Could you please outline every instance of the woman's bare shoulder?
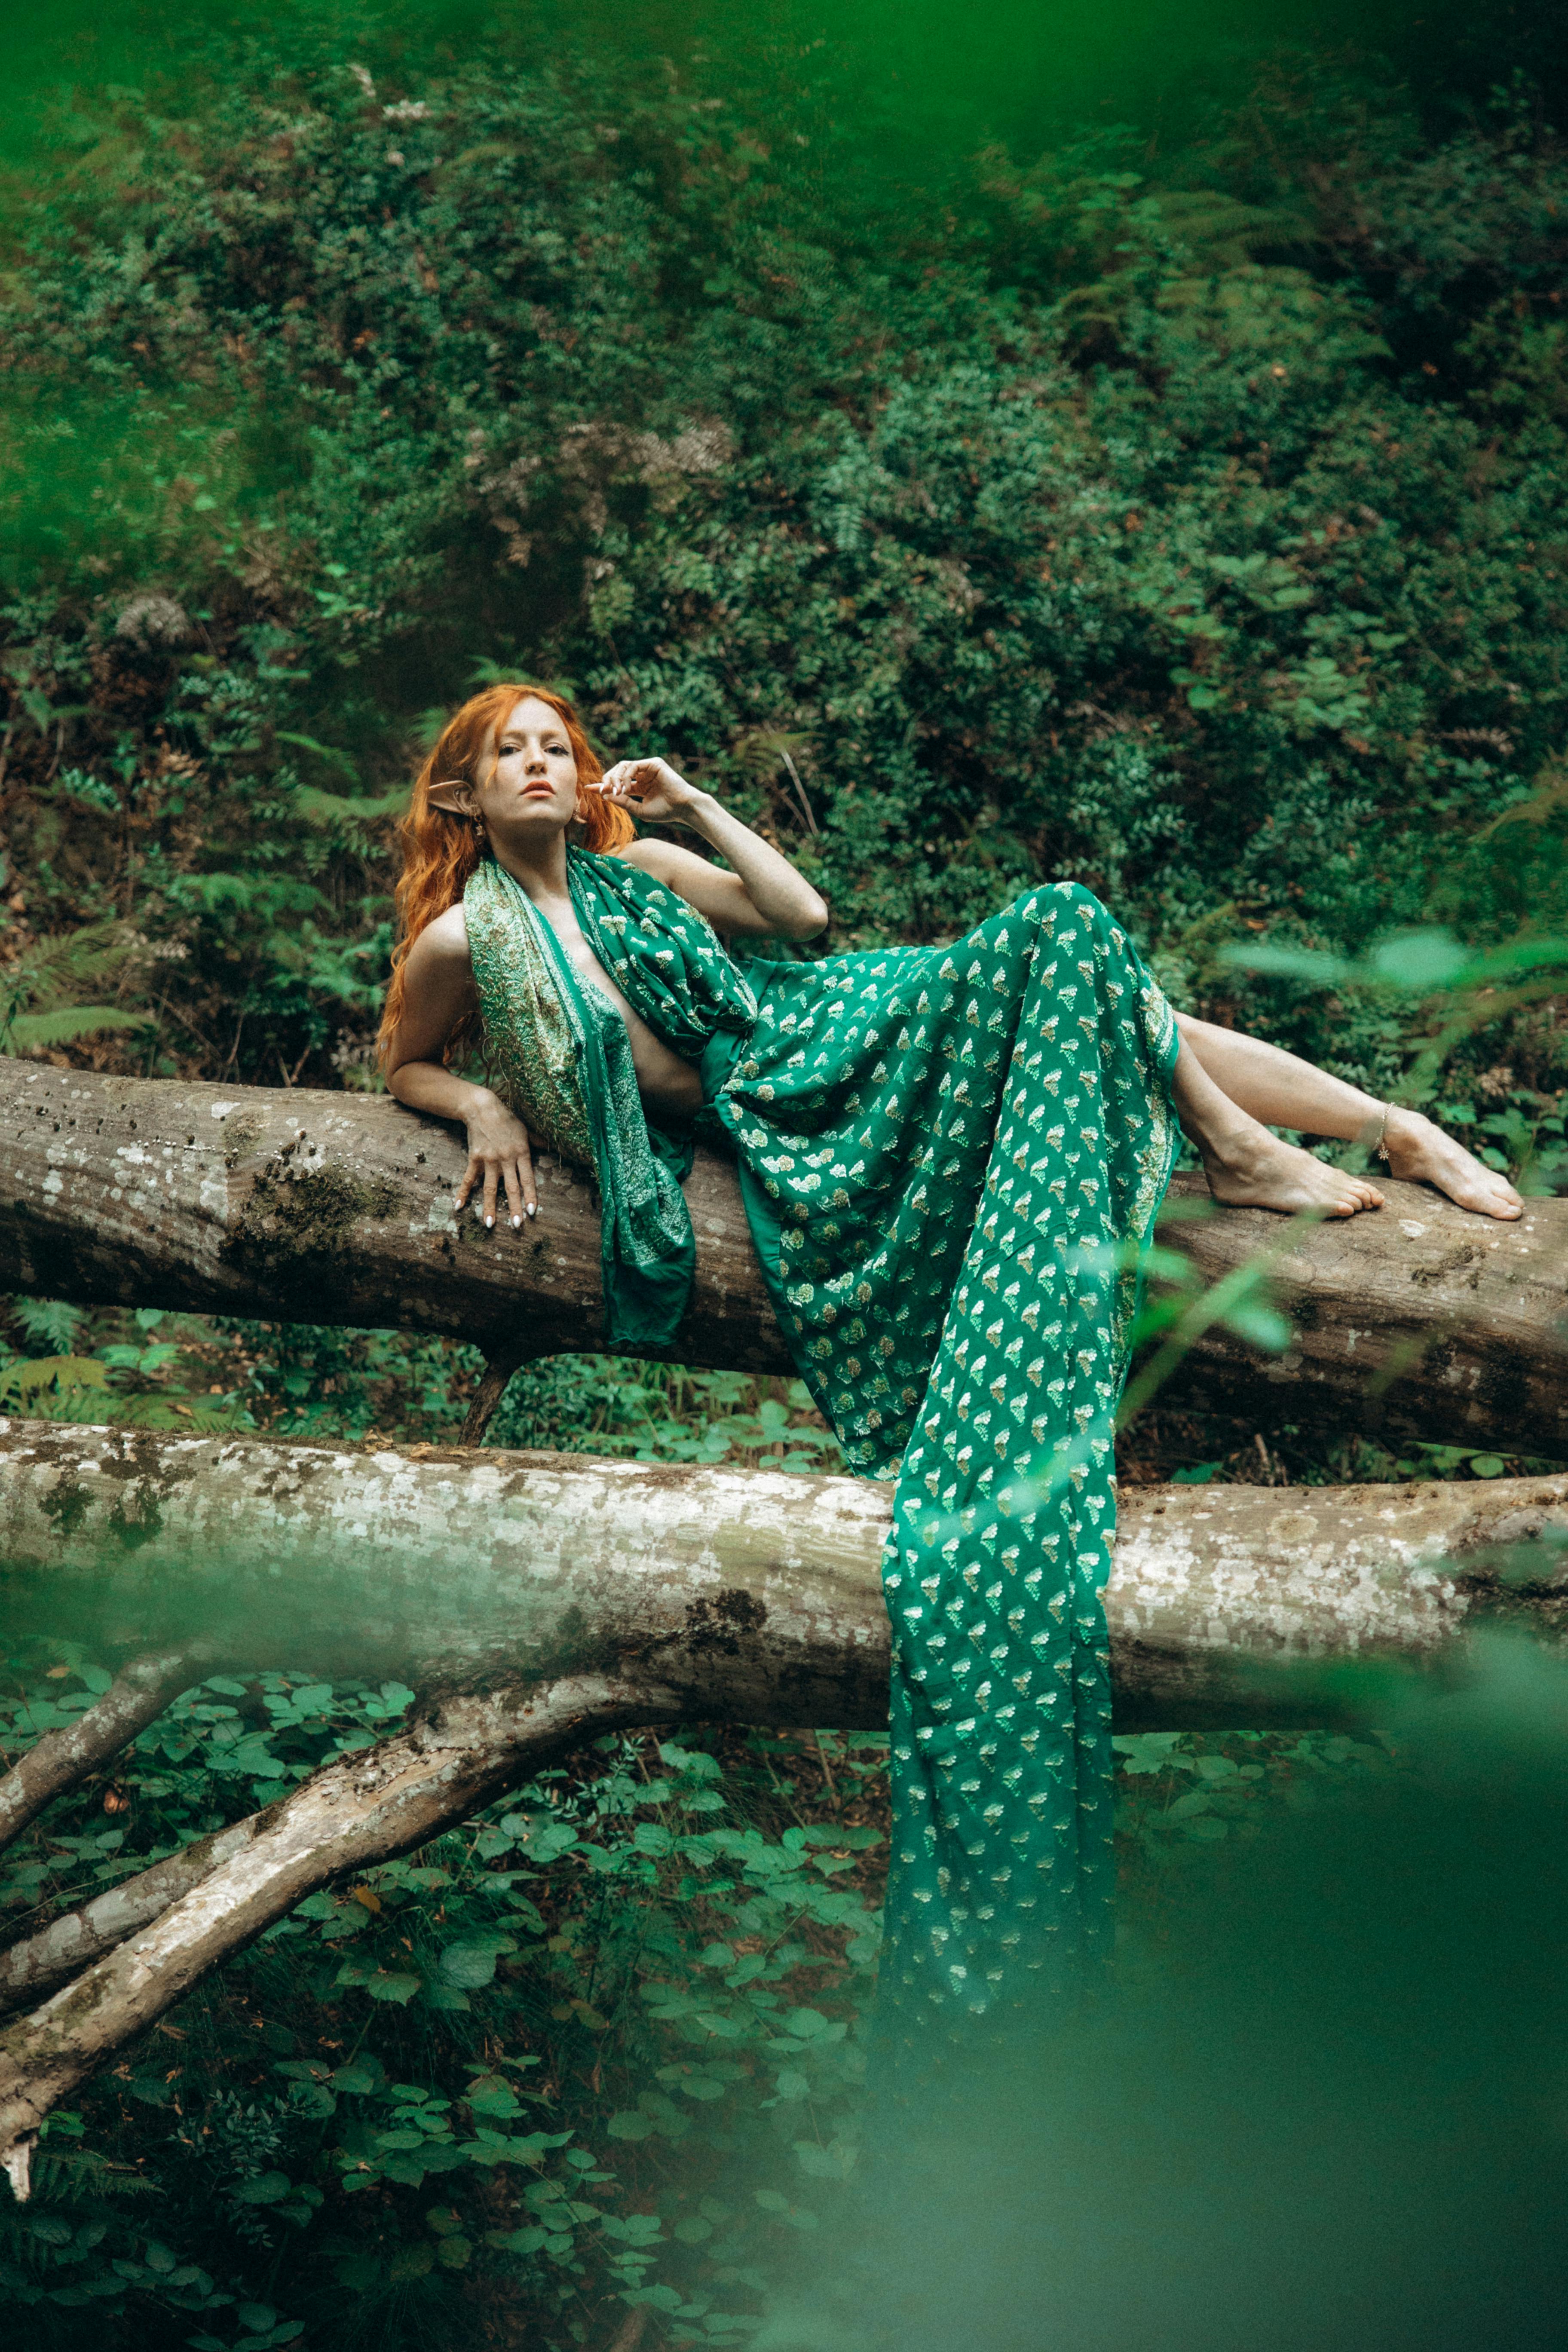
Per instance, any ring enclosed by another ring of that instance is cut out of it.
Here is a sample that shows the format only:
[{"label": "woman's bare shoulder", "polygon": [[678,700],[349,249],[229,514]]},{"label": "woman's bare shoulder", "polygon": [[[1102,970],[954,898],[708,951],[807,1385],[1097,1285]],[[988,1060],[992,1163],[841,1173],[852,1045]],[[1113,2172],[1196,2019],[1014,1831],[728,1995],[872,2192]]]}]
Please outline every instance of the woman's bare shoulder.
[{"label": "woman's bare shoulder", "polygon": [[668,845],[659,841],[639,836],[605,854],[642,870],[662,876],[667,858]]},{"label": "woman's bare shoulder", "polygon": [[422,930],[410,951],[410,957],[429,967],[467,966],[469,961],[469,948],[464,907],[459,901],[433,920]]}]

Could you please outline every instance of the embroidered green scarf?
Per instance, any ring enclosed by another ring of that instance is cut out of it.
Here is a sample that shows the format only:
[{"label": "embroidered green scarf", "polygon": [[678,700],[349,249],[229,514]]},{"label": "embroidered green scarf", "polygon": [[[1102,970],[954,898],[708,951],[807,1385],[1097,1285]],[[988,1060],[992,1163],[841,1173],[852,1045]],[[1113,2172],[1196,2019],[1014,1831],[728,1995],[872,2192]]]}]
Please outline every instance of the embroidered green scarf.
[{"label": "embroidered green scarf", "polygon": [[[611,1346],[661,1347],[671,1343],[689,1303],[695,1272],[695,1241],[680,1183],[691,1163],[691,1139],[649,1124],[640,1097],[626,1023],[609,998],[574,968],[527,892],[497,862],[487,858],[468,882],[463,904],[488,1055],[498,1088],[535,1133],[596,1176],[602,1200],[602,1262],[606,1337]],[[695,1064],[719,1034],[748,1034],[757,1013],[753,992],[705,919],[663,883],[624,861],[568,848],[568,885],[574,910],[595,957],[641,1017],[676,1052]]]}]

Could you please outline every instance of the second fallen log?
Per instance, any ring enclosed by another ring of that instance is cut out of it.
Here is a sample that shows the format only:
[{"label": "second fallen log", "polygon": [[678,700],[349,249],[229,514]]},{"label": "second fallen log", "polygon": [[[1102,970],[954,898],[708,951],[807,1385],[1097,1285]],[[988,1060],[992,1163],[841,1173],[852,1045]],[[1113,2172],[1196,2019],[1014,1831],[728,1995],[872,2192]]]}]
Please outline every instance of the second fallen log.
[{"label": "second fallen log", "polygon": [[[879,1570],[892,1488],[874,1482],[525,1453],[361,1449],[15,1422],[0,1424],[0,1623],[10,1637],[66,1628],[88,1647],[175,1650],[200,1642],[237,1667],[295,1666],[460,1690],[599,1674],[646,1686],[686,1719],[873,1727],[886,1724],[889,1633]],[[1280,1670],[1458,1656],[1478,1615],[1502,1613],[1554,1636],[1568,1596],[1568,1477],[1341,1488],[1160,1487],[1126,1495],[1107,1603],[1116,1719],[1123,1728],[1326,1719],[1356,1710],[1356,1696],[1281,1679]],[[1534,1545],[1522,1583],[1510,1548]]]},{"label": "second fallen log", "polygon": [[[0,2031],[0,2163],[23,2196],[37,2136],[51,2109],[213,1970],[323,1885],[415,1848],[594,1738],[633,1725],[708,1720],[870,1726],[885,1720],[889,1630],[878,1571],[891,1492],[868,1482],[424,1447],[404,1454],[34,1423],[0,1424],[0,1621],[8,1634],[63,1631],[111,1654],[152,1639],[163,1646],[124,1671],[72,1730],[47,1732],[0,1786],[16,1790],[18,1820],[44,1787],[95,1770],[174,1680],[277,1664],[368,1674],[394,1663],[426,1690],[407,1726],[367,1749],[332,1758],[289,1793],[17,1941],[0,1962],[0,2005],[40,2003]],[[1162,1488],[1129,1498],[1108,1599],[1113,1694],[1122,1727],[1355,1717],[1389,1691],[1347,1665],[1463,1665],[1473,1629],[1499,1613],[1552,1636],[1568,1605],[1568,1479],[1340,1490]]]}]

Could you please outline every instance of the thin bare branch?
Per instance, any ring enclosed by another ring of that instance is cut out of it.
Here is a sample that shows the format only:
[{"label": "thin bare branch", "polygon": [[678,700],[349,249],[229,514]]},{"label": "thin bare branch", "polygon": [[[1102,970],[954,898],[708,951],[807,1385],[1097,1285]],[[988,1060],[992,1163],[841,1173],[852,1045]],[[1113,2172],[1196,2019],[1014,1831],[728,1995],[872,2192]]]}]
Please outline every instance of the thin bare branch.
[{"label": "thin bare branch", "polygon": [[58,2103],[178,2001],[199,1979],[335,1876],[369,1867],[417,1847],[584,1739],[625,1724],[674,1719],[678,1704],[655,1683],[570,1675],[536,1691],[509,1690],[453,1700],[400,1736],[327,1767],[251,1823],[244,1843],[153,1923],[0,2035],[0,2158],[20,2200],[28,2194],[28,2158],[40,2125]]},{"label": "thin bare branch", "polygon": [[483,1371],[471,1400],[460,1432],[459,1444],[466,1447],[479,1447],[513,1374],[528,1358],[521,1348],[497,1348],[488,1355]]},{"label": "thin bare branch", "polygon": [[0,2015],[37,2001],[154,1920],[249,1842],[265,1815],[259,1813],[189,1845],[100,1895],[0,1953]]},{"label": "thin bare branch", "polygon": [[121,1669],[110,1688],[68,1727],[45,1733],[0,1780],[0,1850],[4,1850],[53,1799],[95,1771],[122,1749],[179,1696],[209,1673],[214,1654],[209,1644],[199,1644],[140,1656]]}]

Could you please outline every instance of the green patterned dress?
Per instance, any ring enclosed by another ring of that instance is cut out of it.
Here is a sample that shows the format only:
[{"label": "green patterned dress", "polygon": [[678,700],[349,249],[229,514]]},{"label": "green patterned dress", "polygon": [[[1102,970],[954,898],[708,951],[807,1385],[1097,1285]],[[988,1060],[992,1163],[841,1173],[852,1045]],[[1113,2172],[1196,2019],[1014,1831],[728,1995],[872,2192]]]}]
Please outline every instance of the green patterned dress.
[{"label": "green patterned dress", "polygon": [[[1178,1045],[1173,1014],[1126,935],[1092,895],[1067,882],[1030,890],[952,946],[857,952],[816,962],[732,962],[706,922],[666,887],[621,861],[570,852],[574,911],[603,965],[650,1026],[701,1069],[705,1100],[696,1131],[729,1141],[766,1282],[800,1372],[857,1470],[897,1481],[883,1574],[893,1634],[890,1752],[894,1820],[881,1997],[884,2026],[918,2043],[1004,2014],[1106,1943],[1111,1888],[1109,1662],[1102,1600],[1115,1519],[1113,1437],[1142,1248],[1166,1186],[1178,1139],[1169,1087]],[[609,1343],[670,1345],[689,1288],[694,1252],[679,1181],[691,1140],[649,1131],[639,1105],[624,1024],[607,998],[575,973],[521,887],[487,862],[464,898],[475,974],[496,1079],[531,1125],[597,1171],[603,1197]]]}]

